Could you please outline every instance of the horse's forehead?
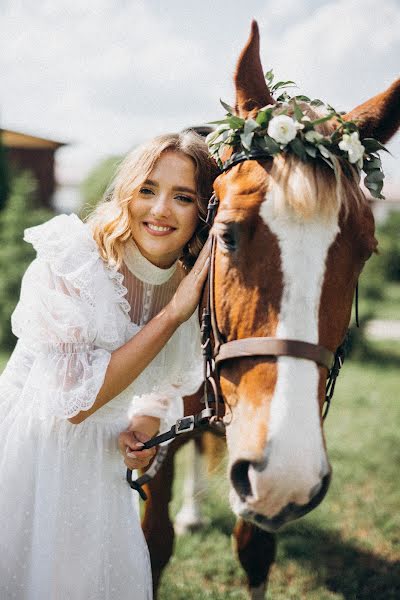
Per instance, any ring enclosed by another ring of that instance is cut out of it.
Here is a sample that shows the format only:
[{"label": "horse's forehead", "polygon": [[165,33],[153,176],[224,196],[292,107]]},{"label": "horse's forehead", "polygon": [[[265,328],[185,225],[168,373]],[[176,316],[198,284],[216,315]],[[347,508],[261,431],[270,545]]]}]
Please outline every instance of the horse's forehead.
[{"label": "horse's forehead", "polygon": [[[265,198],[267,186],[267,173],[261,164],[255,161],[247,161],[237,165],[217,178],[214,185],[215,191],[222,205],[226,208],[234,209],[238,208],[242,209],[248,207],[260,204]],[[246,204],[242,203],[245,196],[246,198]]]}]

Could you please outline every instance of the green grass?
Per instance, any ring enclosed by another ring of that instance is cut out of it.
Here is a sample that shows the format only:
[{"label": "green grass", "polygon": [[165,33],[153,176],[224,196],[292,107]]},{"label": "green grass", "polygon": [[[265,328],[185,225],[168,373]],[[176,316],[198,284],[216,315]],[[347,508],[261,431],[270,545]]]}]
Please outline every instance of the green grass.
[{"label": "green grass", "polygon": [[[364,364],[348,361],[343,369],[325,428],[330,459],[333,467],[333,479],[328,495],[319,507],[306,517],[286,527],[278,536],[278,557],[271,573],[268,597],[277,600],[392,600],[400,598],[400,492],[399,488],[400,432],[399,371],[393,365],[393,360],[400,362],[400,343],[391,342],[391,360],[379,355],[383,344],[375,344],[375,362]],[[226,502],[227,486],[223,464],[210,482],[209,492],[204,493],[205,514],[213,521],[205,530],[178,538],[174,556],[164,574],[160,592],[160,600],[245,599],[245,576],[231,549],[231,531],[235,521]],[[178,509],[181,483],[177,478],[172,509],[174,513]],[[185,456],[183,450],[178,458],[177,472],[181,474]]]},{"label": "green grass", "polygon": [[[400,416],[399,385],[400,341],[372,342],[373,353],[366,363],[347,360],[338,381],[330,413],[325,428],[329,455],[333,468],[333,479],[327,496],[319,507],[304,518],[286,527],[278,536],[278,555],[270,577],[268,598],[276,600],[394,600],[400,598],[400,500],[399,477],[400,453]],[[231,533],[235,520],[226,501],[228,490],[224,461],[210,480],[208,492],[204,493],[204,511],[211,523],[201,531],[177,539],[174,557],[165,571],[160,590],[160,600],[243,600],[247,598],[244,572],[231,551]],[[180,504],[182,473],[186,458],[183,450],[177,458],[178,467],[171,512],[176,513]],[[8,355],[0,354],[0,373],[5,364]]]},{"label": "green grass", "polygon": [[400,319],[400,283],[385,283],[383,293],[383,298],[379,300],[370,300],[365,298],[363,294],[363,282],[361,277],[359,294],[360,292],[360,300],[359,305],[360,311],[360,315],[373,313],[374,318],[386,320],[396,320]]},{"label": "green grass", "polygon": [[9,358],[9,353],[5,352],[0,352],[0,373],[2,372]]}]

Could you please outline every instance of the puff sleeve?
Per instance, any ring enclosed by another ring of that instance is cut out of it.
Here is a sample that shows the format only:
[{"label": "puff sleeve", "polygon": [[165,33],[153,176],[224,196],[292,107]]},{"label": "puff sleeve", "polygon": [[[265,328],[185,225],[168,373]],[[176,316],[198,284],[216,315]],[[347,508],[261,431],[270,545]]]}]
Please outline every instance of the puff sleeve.
[{"label": "puff sleeve", "polygon": [[27,401],[34,404],[35,414],[43,417],[54,416],[61,418],[69,418],[92,406],[102,385],[111,355],[108,351],[95,345],[97,331],[95,313],[96,264],[100,260],[94,240],[87,236],[84,226],[75,215],[73,219],[62,214],[43,225],[26,230],[24,240],[31,242],[37,251],[37,257],[28,268],[22,280],[20,300],[12,316],[12,331],[19,339],[18,346],[32,355],[32,364],[24,385],[22,394]]}]

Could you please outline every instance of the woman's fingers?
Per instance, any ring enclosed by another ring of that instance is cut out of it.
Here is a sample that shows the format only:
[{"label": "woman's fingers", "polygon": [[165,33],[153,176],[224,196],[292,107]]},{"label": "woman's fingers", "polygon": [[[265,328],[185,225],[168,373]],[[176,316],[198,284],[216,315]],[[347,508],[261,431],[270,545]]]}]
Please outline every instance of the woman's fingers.
[{"label": "woman's fingers", "polygon": [[149,463],[153,457],[156,451],[152,449],[133,452],[127,447],[126,450],[126,454],[124,460],[125,465],[132,470],[146,467]]}]

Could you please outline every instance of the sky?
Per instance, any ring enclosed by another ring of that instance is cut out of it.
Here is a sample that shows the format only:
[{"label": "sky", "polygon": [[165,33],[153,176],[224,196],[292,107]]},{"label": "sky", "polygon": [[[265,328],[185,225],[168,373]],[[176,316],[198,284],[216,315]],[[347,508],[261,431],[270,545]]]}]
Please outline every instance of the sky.
[{"label": "sky", "polygon": [[[0,0],[0,118],[2,127],[67,142],[67,146],[57,151],[57,177],[62,182],[78,182],[86,176],[90,168],[106,156],[124,153],[139,143],[156,135],[221,118],[224,112],[219,103],[220,97],[231,104],[234,98],[232,76],[238,56],[248,37],[252,18],[258,21],[261,37],[261,54],[264,70],[273,69],[277,80],[295,80],[301,93],[324,100],[339,110],[348,110],[387,88],[399,75],[400,49],[400,0],[229,0],[157,0],[43,0],[37,3],[26,0]],[[384,157],[388,186],[400,186],[400,138],[399,133],[388,146],[394,156]]]}]

